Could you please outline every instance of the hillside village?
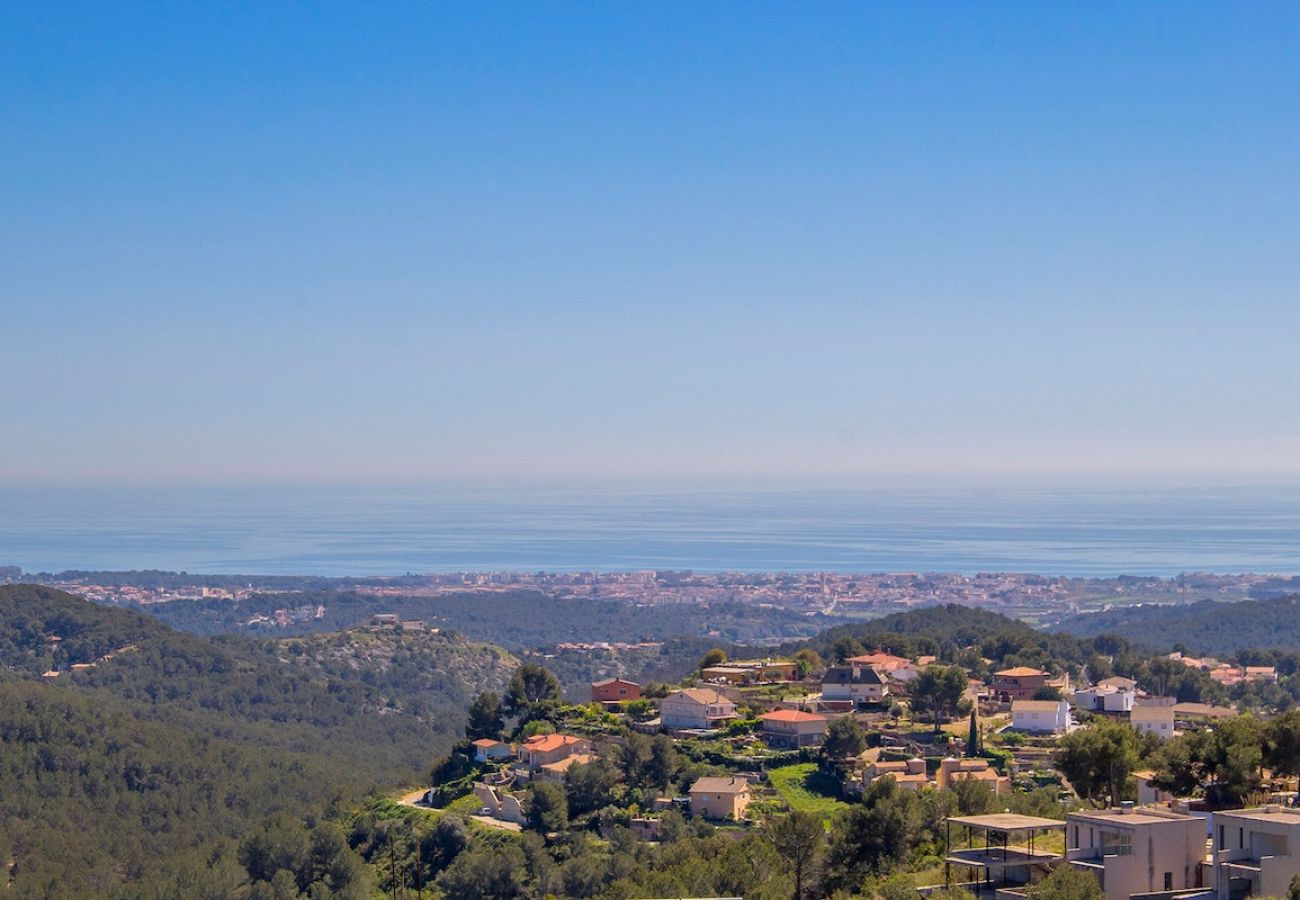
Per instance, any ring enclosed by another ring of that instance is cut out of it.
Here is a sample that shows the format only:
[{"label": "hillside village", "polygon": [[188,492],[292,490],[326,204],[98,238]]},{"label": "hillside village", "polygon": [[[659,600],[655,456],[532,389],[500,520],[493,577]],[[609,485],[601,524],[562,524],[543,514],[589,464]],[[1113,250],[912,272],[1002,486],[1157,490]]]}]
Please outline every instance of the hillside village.
[{"label": "hillside village", "polygon": [[[522,665],[504,696],[482,694],[474,703],[465,741],[440,763],[417,805],[463,815],[480,830],[541,834],[550,842],[576,832],[662,844],[689,834],[768,835],[800,818],[818,821],[813,854],[825,855],[821,892],[837,885],[862,892],[864,879],[891,877],[898,896],[1089,896],[1236,900],[1248,896],[1282,896],[1300,884],[1300,712],[1244,714],[1231,704],[1180,700],[1165,678],[1097,677],[1068,661],[1000,666],[970,645],[944,658],[839,643],[828,661],[808,646],[788,656],[733,659],[715,648],[682,683],[639,683],[614,676],[593,682],[584,703],[563,703],[554,677],[535,662]],[[1184,668],[1222,687],[1280,680],[1276,667],[1244,666],[1174,652],[1147,663],[1145,671]],[[846,862],[854,840],[881,844]],[[901,815],[913,823],[894,831],[887,823]]]}]

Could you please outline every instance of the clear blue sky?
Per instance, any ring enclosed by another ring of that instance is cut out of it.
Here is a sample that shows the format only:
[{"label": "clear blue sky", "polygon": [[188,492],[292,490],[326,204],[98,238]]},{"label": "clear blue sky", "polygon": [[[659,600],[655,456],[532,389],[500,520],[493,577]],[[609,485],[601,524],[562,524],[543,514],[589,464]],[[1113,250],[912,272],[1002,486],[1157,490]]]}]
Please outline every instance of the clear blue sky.
[{"label": "clear blue sky", "polygon": [[837,478],[905,473],[1295,472],[1300,462],[1300,12],[1297,4],[669,4],[30,4],[0,7],[0,481],[13,482],[365,480],[726,475]]}]

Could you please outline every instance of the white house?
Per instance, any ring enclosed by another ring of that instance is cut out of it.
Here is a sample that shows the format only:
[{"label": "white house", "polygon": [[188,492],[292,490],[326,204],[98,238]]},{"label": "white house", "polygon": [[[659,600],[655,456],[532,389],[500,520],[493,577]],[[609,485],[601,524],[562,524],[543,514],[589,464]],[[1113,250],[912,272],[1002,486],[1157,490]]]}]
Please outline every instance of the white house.
[{"label": "white house", "polygon": [[1097,712],[1126,713],[1132,710],[1135,704],[1136,692],[1125,687],[1100,684],[1074,692],[1074,704],[1077,709]]},{"label": "white house", "polygon": [[1173,703],[1144,703],[1134,706],[1130,713],[1130,724],[1137,731],[1144,734],[1150,733],[1155,735],[1162,740],[1167,740],[1174,737],[1175,732]]},{"label": "white house", "polygon": [[515,751],[509,744],[498,740],[484,738],[473,741],[475,760],[479,762],[509,758],[513,756]]},{"label": "white house", "polygon": [[1071,724],[1069,703],[1065,700],[1053,701],[1015,700],[1012,704],[1012,729],[1019,731],[1048,734],[1066,732]]},{"label": "white house", "polygon": [[660,717],[662,726],[671,729],[711,729],[721,726],[736,715],[736,707],[734,703],[715,690],[707,688],[694,688],[676,691],[660,701]]},{"label": "white house", "polygon": [[882,700],[889,692],[888,684],[882,676],[871,666],[859,664],[844,665],[827,668],[822,683],[822,699],[829,701],[875,702]]}]

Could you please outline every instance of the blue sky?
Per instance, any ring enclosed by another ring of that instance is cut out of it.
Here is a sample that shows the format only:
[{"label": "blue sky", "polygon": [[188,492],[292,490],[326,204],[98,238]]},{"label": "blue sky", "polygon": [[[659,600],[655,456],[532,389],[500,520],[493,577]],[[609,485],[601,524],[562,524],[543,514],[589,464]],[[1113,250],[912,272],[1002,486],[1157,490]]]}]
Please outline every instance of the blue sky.
[{"label": "blue sky", "polygon": [[91,483],[705,477],[857,479],[889,476],[1118,473],[1293,474],[1300,463],[1300,297],[1300,7],[1283,4],[127,4],[10,4],[0,9],[0,378],[0,481]]}]

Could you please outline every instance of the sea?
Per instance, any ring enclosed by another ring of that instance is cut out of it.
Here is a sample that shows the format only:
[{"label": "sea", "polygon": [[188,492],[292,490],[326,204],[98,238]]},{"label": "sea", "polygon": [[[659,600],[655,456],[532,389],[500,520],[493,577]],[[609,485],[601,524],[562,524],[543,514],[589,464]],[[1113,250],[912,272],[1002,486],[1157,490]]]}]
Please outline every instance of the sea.
[{"label": "sea", "polygon": [[910,572],[1025,572],[1065,576],[1174,575],[1185,572],[1300,573],[1300,485],[1083,486],[950,485],[745,487],[404,486],[390,487],[0,488],[0,565],[17,565],[29,572],[160,569],[193,573],[288,574],[362,576],[469,571],[619,571],[624,570]]}]

